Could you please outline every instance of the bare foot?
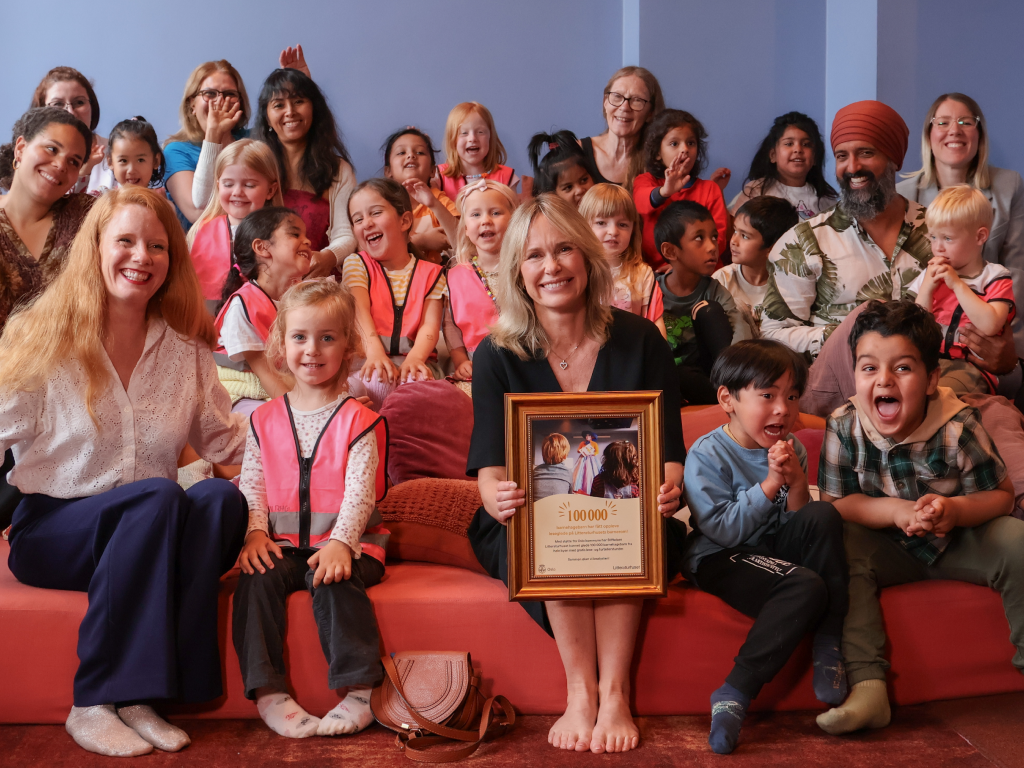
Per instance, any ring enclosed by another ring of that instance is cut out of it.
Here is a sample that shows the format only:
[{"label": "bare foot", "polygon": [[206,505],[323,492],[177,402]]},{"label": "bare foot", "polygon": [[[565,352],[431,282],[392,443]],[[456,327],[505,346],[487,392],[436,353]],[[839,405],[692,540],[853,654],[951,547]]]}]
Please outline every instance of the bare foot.
[{"label": "bare foot", "polygon": [[639,731],[632,718],[627,698],[621,692],[602,695],[597,721],[592,733],[590,748],[593,753],[612,752],[625,752],[636,748],[639,742]]},{"label": "bare foot", "polygon": [[555,723],[549,731],[548,738],[549,743],[556,748],[581,752],[589,750],[591,745],[591,736],[597,716],[597,698],[596,693],[592,695],[586,694],[570,695],[565,713]]}]

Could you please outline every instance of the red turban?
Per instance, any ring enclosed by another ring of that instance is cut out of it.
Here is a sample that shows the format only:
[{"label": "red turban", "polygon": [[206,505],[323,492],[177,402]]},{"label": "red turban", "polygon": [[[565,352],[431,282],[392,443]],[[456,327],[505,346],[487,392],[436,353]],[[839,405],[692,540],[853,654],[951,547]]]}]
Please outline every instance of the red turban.
[{"label": "red turban", "polygon": [[908,145],[909,129],[904,121],[896,111],[882,102],[871,100],[866,100],[847,105],[838,111],[833,121],[831,135],[831,145],[834,152],[837,145],[850,141],[858,140],[867,142],[881,152],[901,170]]}]

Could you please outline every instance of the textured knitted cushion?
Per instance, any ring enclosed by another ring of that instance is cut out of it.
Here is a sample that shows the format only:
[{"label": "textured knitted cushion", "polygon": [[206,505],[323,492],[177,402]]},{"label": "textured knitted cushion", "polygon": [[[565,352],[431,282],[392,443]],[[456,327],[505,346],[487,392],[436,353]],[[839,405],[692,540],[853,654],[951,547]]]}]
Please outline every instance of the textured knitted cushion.
[{"label": "textured knitted cushion", "polygon": [[473,552],[467,536],[467,530],[476,511],[482,504],[476,481],[429,478],[423,478],[405,482],[392,487],[378,508],[391,535],[387,551],[388,558],[458,566],[483,573],[483,569]]},{"label": "textured knitted cushion", "polygon": [[395,485],[411,480],[424,477],[466,479],[466,468],[473,425],[473,411],[472,400],[455,386],[443,380],[404,383],[386,398],[380,412],[388,420],[389,434],[388,474]]}]

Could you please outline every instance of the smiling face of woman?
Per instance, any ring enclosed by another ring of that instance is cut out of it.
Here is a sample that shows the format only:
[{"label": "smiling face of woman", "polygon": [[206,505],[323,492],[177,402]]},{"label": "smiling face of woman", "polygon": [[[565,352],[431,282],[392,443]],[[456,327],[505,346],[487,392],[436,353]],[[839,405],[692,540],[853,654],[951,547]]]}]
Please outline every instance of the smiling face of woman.
[{"label": "smiling face of woman", "polygon": [[169,268],[169,239],[165,228],[154,212],[140,205],[129,204],[118,207],[99,236],[100,267],[107,294],[108,305],[115,303],[129,310],[145,312],[149,302],[166,280]]},{"label": "smiling face of woman", "polygon": [[[201,128],[205,131],[207,126],[207,119],[209,108],[209,104],[202,95],[202,91],[215,90],[222,92],[238,92],[239,88],[233,76],[223,71],[215,71],[201,82],[198,93],[192,98],[192,110]],[[238,104],[238,98],[234,98],[231,103]]]},{"label": "smiling face of woman", "polygon": [[588,279],[585,258],[580,248],[558,229],[542,214],[538,214],[531,224],[527,240],[526,253],[521,266],[521,274],[526,292],[534,302],[535,307],[557,312],[585,312]]},{"label": "smiling face of woman", "polygon": [[72,126],[58,123],[52,123],[38,132],[29,142],[20,136],[15,143],[15,159],[18,163],[14,183],[19,191],[23,191],[47,206],[51,205],[61,198],[78,179],[80,170],[87,156],[85,141],[81,133]]},{"label": "smiling face of woman", "polygon": [[304,141],[312,126],[313,118],[313,103],[302,94],[287,92],[281,94],[277,94],[267,103],[267,123],[283,143],[296,143]]},{"label": "smiling face of woman", "polygon": [[[947,99],[937,107],[929,135],[932,153],[936,162],[951,168],[963,168],[969,166],[976,156],[979,148],[980,134],[978,126],[962,126],[958,124],[957,119],[976,117],[968,106],[952,99]],[[948,124],[944,128],[936,125],[940,121]]]},{"label": "smiling face of woman", "polygon": [[54,106],[70,112],[87,126],[91,126],[92,114],[92,108],[88,93],[84,87],[78,82],[73,80],[54,82],[47,90],[44,103],[48,106]]},{"label": "smiling face of woman", "polygon": [[[651,95],[646,85],[642,79],[634,75],[629,75],[613,81],[610,91],[626,98],[619,106],[612,106],[606,93],[604,100],[604,110],[609,132],[620,138],[632,137],[639,133],[645,123],[650,117],[652,112]],[[635,112],[630,105],[629,99],[638,97],[648,102],[641,110]]]}]

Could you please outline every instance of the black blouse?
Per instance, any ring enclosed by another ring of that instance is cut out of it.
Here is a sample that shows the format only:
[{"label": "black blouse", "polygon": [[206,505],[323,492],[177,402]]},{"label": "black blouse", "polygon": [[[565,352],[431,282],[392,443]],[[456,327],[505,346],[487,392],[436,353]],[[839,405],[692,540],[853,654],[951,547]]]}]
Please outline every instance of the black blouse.
[{"label": "black blouse", "polygon": [[595,172],[593,180],[595,184],[604,183],[613,184],[617,186],[622,186],[621,182],[614,182],[604,177],[598,168],[595,156],[592,137],[587,137],[580,140],[580,144],[584,153],[591,163]]},{"label": "black blouse", "polygon": [[[653,323],[629,312],[613,309],[609,339],[599,351],[587,392],[602,392],[648,390],[663,391],[664,457],[665,462],[685,462],[685,451],[680,414],[680,393],[677,370],[669,346]],[[468,460],[467,475],[476,476],[479,468],[506,465],[504,399],[505,393],[537,393],[562,391],[545,356],[521,361],[513,352],[495,347],[488,335],[478,347],[473,358],[473,391],[474,425]]]}]

